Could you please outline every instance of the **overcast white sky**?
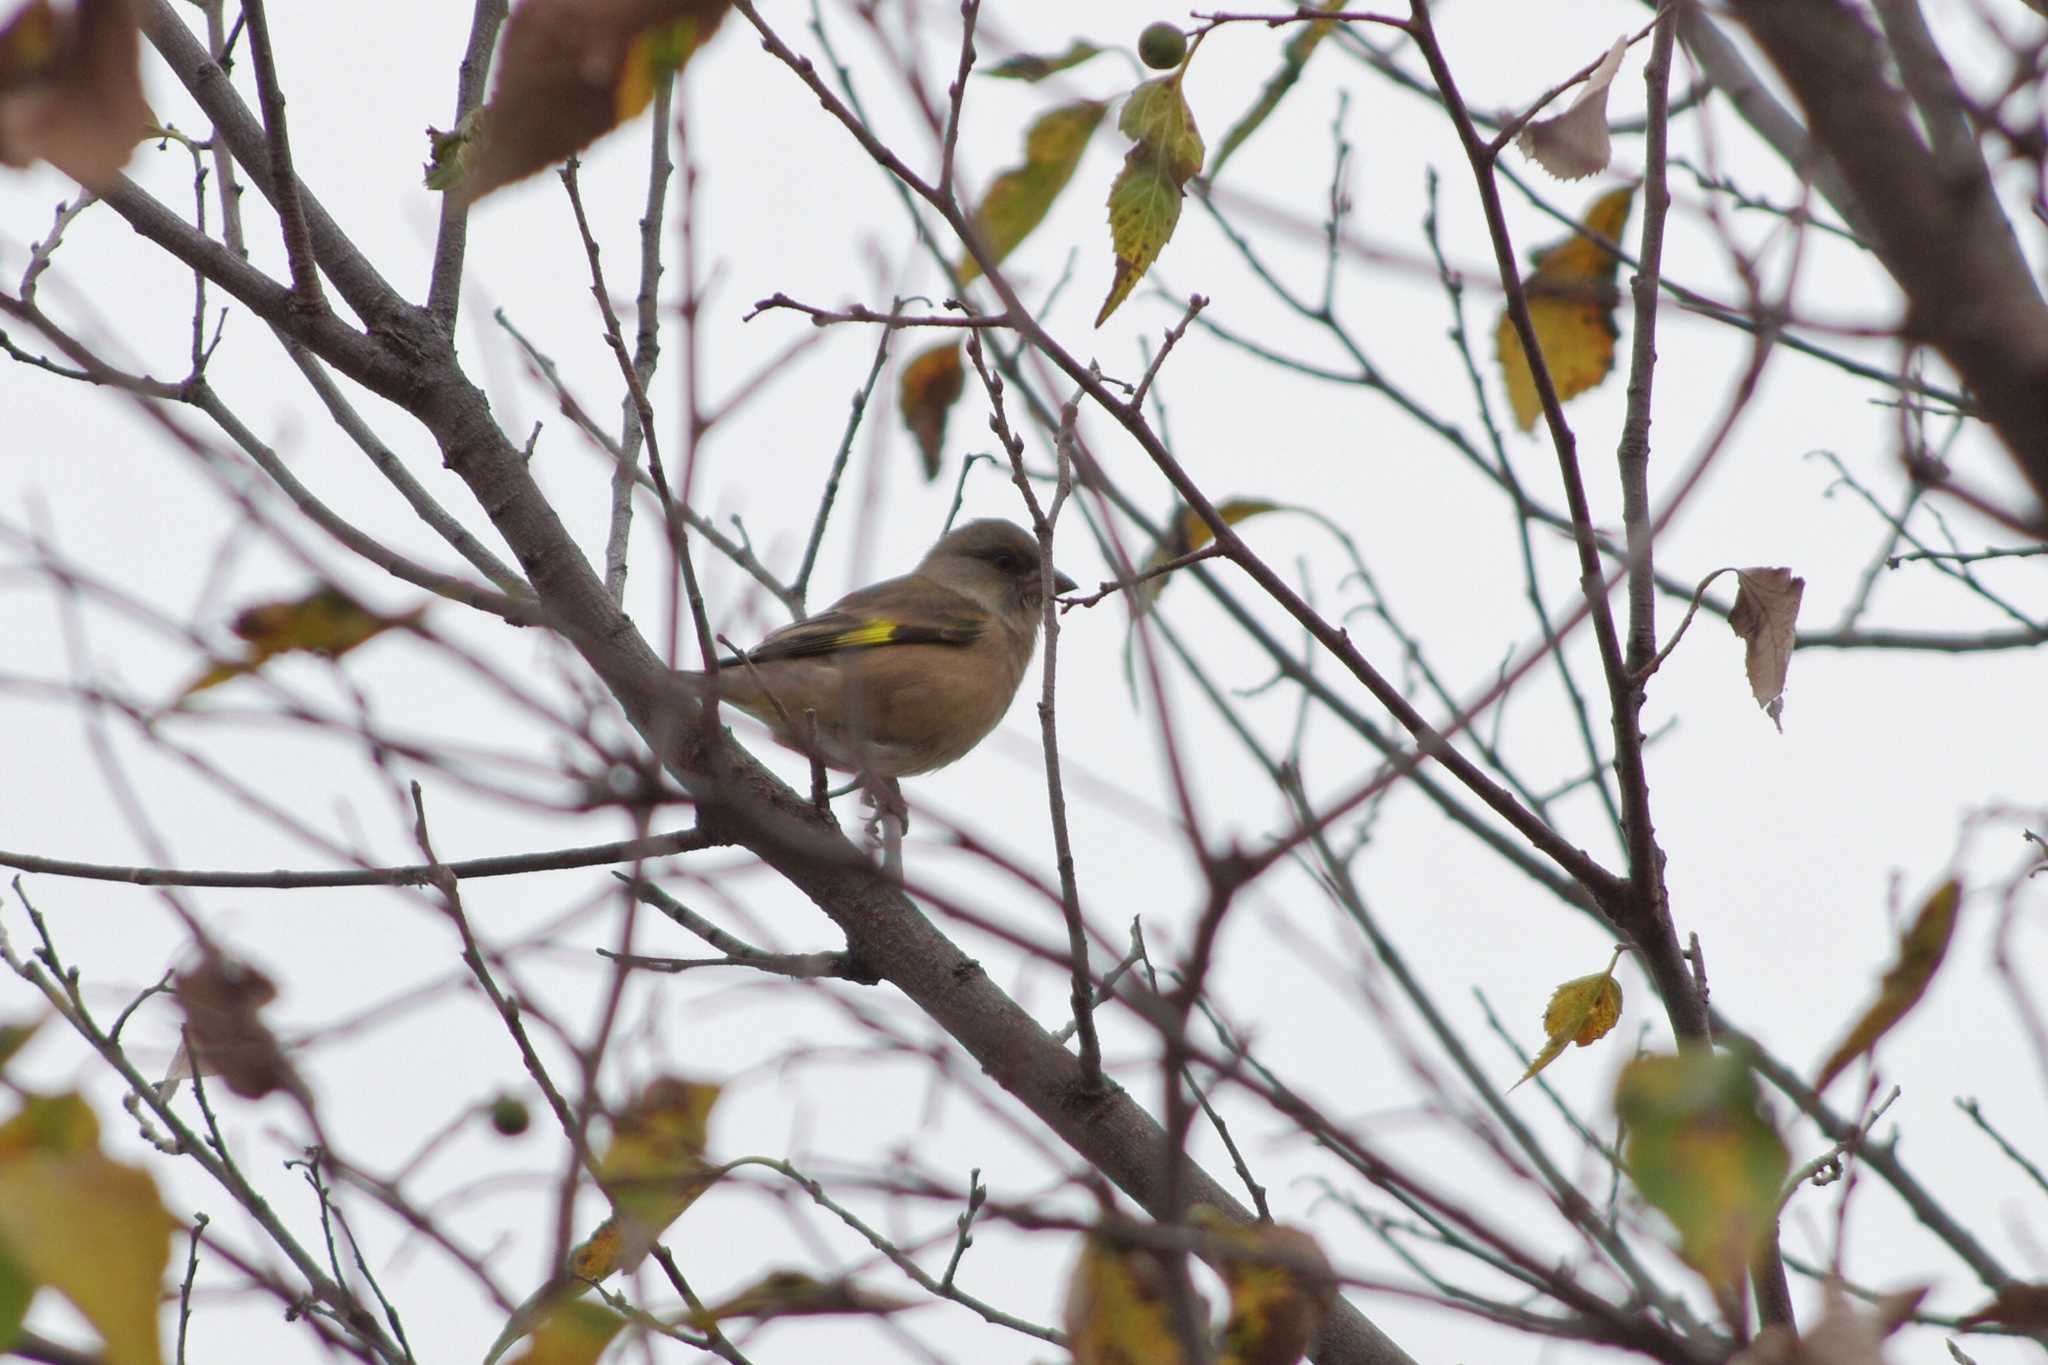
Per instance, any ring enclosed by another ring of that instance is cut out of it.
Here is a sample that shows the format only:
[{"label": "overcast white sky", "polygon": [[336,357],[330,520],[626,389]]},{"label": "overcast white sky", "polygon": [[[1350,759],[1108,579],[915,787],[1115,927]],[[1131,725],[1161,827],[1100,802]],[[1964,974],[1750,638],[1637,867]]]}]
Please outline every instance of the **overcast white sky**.
[{"label": "overcast white sky", "polygon": [[[575,817],[493,797],[506,784],[557,800],[571,739],[457,658],[409,638],[378,641],[341,670],[388,735],[515,754],[537,766],[430,773],[398,758],[387,772],[351,731],[354,702],[331,669],[289,660],[275,682],[344,726],[323,734],[269,718],[284,698],[260,682],[164,721],[158,745],[109,717],[119,762],[161,846],[150,848],[97,761],[76,702],[24,684],[79,676],[147,705],[170,697],[202,664],[190,643],[146,628],[101,601],[70,639],[25,531],[82,575],[218,640],[237,606],[301,591],[318,567],[384,607],[418,595],[373,577],[258,487],[253,526],[230,482],[168,445],[131,403],[17,365],[0,366],[0,848],[113,863],[264,869],[415,860],[400,782],[423,782],[443,858],[582,844],[629,833],[617,815]],[[1703,942],[1717,1006],[1811,1069],[1871,991],[1907,913],[1955,857],[1971,812],[2040,807],[2040,656],[1802,653],[1793,662],[1783,735],[1756,709],[1742,678],[1741,645],[1720,621],[1699,621],[1652,686],[1650,779],[1679,928]],[[1029,1200],[1075,1168],[956,1048],[887,991],[698,975],[637,980],[607,1091],[667,1070],[731,1079],[713,1152],[875,1174],[898,1152],[938,1177],[979,1169],[998,1200]],[[1506,504],[1416,423],[1374,392],[1310,382],[1196,330],[1160,383],[1176,449],[1211,494],[1313,505],[1355,538],[1389,605],[1427,644],[1429,663],[1457,697],[1536,645]],[[316,1032],[303,1057],[337,1141],[359,1165],[392,1171],[460,1107],[525,1085],[517,1056],[457,960],[459,945],[426,897],[394,892],[192,893],[212,932],[271,972],[287,1032]],[[818,305],[939,288],[882,176],[735,19],[684,83],[697,160],[699,253],[711,285],[699,358],[713,400],[811,329],[788,313],[741,321],[753,300],[780,291]],[[1467,314],[1496,407],[1491,258],[1463,158],[1433,105],[1383,82],[1331,49],[1224,175],[1234,194],[1313,226],[1327,201],[1340,113],[1352,231],[1374,254],[1346,262],[1337,306],[1389,379],[1477,434],[1448,312],[1418,232],[1426,174],[1440,174],[1444,250],[1469,277]],[[1387,984],[1308,877],[1276,872],[1227,931],[1216,986],[1230,1018],[1293,1084],[1441,1187],[1565,1253],[1559,1222],[1522,1188],[1502,1189],[1487,1153],[1427,1108],[1374,994]],[[1791,565],[1808,582],[1803,624],[1828,625],[1853,597],[1883,528],[1816,451],[1898,501],[1896,415],[1883,391],[1790,352],[1774,358],[1732,442],[1658,546],[1659,565],[1682,580],[1728,565]],[[437,206],[418,181],[428,124],[443,125],[467,6],[275,6],[297,161],[310,186],[388,278],[423,295]],[[2042,1198],[1954,1107],[1981,1098],[1987,1114],[2038,1160],[2048,1128],[2043,1081],[1990,970],[1995,905],[1970,900],[1944,973],[1881,1054],[1902,1095],[1881,1132],[2016,1275],[2048,1280]],[[1527,1048],[1550,989],[1598,969],[1611,944],[1404,791],[1381,809],[1358,869],[1364,895],[1502,1086],[1518,1068],[1485,1027],[1482,992]],[[460,348],[594,556],[602,539],[607,466],[556,410],[491,316],[500,307],[609,423],[618,409],[569,208],[551,175],[502,193],[474,215]],[[1074,800],[1075,855],[1091,925],[1120,945],[1134,914],[1170,962],[1197,907],[1199,876],[1172,809],[1151,703],[1124,690],[1125,615],[1114,603],[1065,617],[1060,730]],[[697,505],[742,518],[755,547],[790,572],[876,338],[836,328],[706,446]],[[1057,943],[1059,917],[1014,881],[944,844],[948,820],[1047,877],[1054,875],[1034,714],[1021,703],[995,738],[955,768],[911,782],[913,878],[933,879],[1015,934]],[[227,400],[338,511],[435,564],[453,562],[325,416],[263,327],[232,309],[213,381]],[[942,524],[963,455],[985,449],[984,406],[971,394],[954,415],[946,476],[922,484],[884,383],[855,452],[814,601],[909,565]],[[102,207],[73,225],[42,302],[111,357],[167,379],[184,373],[191,284]],[[541,1280],[549,1242],[550,1183],[562,1164],[537,1108],[535,1130],[517,1143],[466,1129],[421,1170],[421,1196],[516,1298]],[[1101,200],[1123,145],[1105,128],[1054,214],[1011,260],[1039,298],[1071,267],[1050,319],[1068,346],[1127,379],[1178,312],[1149,282],[1098,332],[1087,331],[1111,271]],[[601,869],[472,884],[464,894],[478,929],[502,947],[536,936],[515,974],[578,1038],[593,1028],[618,909]],[[1483,111],[1533,98],[1646,21],[1642,5],[1583,0],[1569,6],[1444,5],[1439,24],[1467,100]],[[858,1268],[886,1289],[900,1287],[828,1218],[742,1188],[714,1190],[669,1238],[709,1298],[777,1264]],[[40,877],[22,883],[109,1014],[179,959],[186,940],[153,892]],[[422,1361],[476,1359],[502,1320],[474,1284],[419,1240],[363,1208],[358,1229]],[[1312,1225],[1341,1266],[1369,1279],[1400,1271],[1320,1182],[1391,1211],[1244,1096],[1224,1096],[1277,1214]],[[1748,350],[1728,329],[1668,306],[1660,330],[1654,439],[1660,481],[1677,476],[1717,421]],[[1217,326],[1340,368],[1329,342],[1282,312],[1193,200],[1152,281],[1208,296]],[[1283,813],[1229,733],[1178,679],[1170,710],[1210,840],[1258,841]],[[1869,1180],[1848,1220],[1844,1270],[1883,1287],[1933,1279],[1945,1311],[1986,1296]],[[828,924],[740,856],[713,854],[677,892],[758,942],[795,950],[838,946]],[[971,184],[1014,162],[1023,126],[1054,98],[1112,94],[1134,79],[1116,55],[1041,88],[977,80],[960,140]],[[966,1258],[961,1282],[1025,1317],[1052,1321],[1072,1240],[989,1228]],[[1354,1301],[1421,1361],[1592,1359],[1385,1294]],[[587,682],[553,645],[440,605],[428,620],[500,677],[568,715]],[[296,1228],[312,1229],[297,1115],[281,1102],[224,1101],[222,1118],[247,1171]],[[1186,92],[1212,147],[1276,65],[1281,37],[1253,25],[1209,39]],[[626,296],[648,125],[636,122],[589,157],[583,175],[616,293]],[[2010,619],[1923,564],[1885,573],[1867,624],[1936,631],[2009,627]],[[1501,725],[1514,758],[1538,788],[1562,785],[1584,765],[1549,668],[1514,694]],[[1076,36],[1129,43],[1145,22],[1181,12],[1119,3],[1043,3],[989,15],[985,61],[999,38],[1039,51]],[[1246,536],[1335,617],[1366,601],[1331,538],[1307,519],[1271,515]],[[1651,988],[1630,962],[1627,1012],[1612,1044],[1563,1057],[1549,1074],[1591,1122],[1610,1131],[1612,1078],[1638,1033],[1667,1041]],[[1802,304],[1844,327],[1885,327],[1896,317],[1882,274],[1839,245],[1814,243]],[[194,1318],[193,1359],[314,1359],[269,1302]],[[1222,685],[1265,682],[1270,670],[1193,584],[1175,585],[1161,603]],[[1720,104],[1675,132],[1675,150],[1714,159],[1754,193],[1787,203],[1797,191]],[[756,1361],[912,1358],[909,1348],[858,1323],[772,1326],[747,1346]],[[0,177],[0,272],[10,286],[70,183],[46,169]],[[901,1319],[905,1330],[951,1361],[1028,1361],[1052,1356],[947,1304]],[[1678,173],[1668,271],[1690,287],[1733,297],[1725,259],[1691,178]],[[1619,522],[1612,463],[1623,375],[1570,407],[1598,520]],[[140,1159],[116,1089],[56,1030],[25,1055],[21,1077],[86,1084],[112,1143]],[[360,394],[363,410],[409,468],[472,528],[488,526],[429,443],[403,416]],[[992,936],[951,926],[996,978],[1052,1026],[1067,984]],[[891,142],[932,160],[885,70],[836,7],[827,14]],[[248,1244],[246,1221],[195,1170],[155,1159],[169,1206]],[[737,641],[775,623],[774,606],[728,565],[705,571],[714,622]],[[1310,724],[1307,779],[1328,794],[1371,768],[1371,755],[1324,716]],[[1312,294],[1322,265],[1314,232],[1242,217],[1277,274]],[[1110,424],[1083,417],[1104,463],[1158,513],[1171,505],[1164,483]],[[1156,1108],[1155,1040],[1112,1012],[1106,1049],[1121,1076]],[[1831,1192],[1802,1191],[1784,1227],[1789,1253],[1823,1262],[1834,1243]],[[941,1266],[956,1209],[861,1202]],[[1982,827],[1961,867],[1973,886],[2005,877],[2023,856],[2017,823]],[[1532,1086],[1516,1106],[1603,1196],[1608,1181]],[[129,169],[174,206],[190,204],[190,161],[145,147]],[[631,600],[644,629],[662,620],[661,546],[647,533]],[[1982,579],[2043,614],[2039,560],[1986,565]],[[129,1037],[152,1065],[168,1061],[176,1019],[162,1002],[144,1008]],[[1584,790],[1559,803],[1572,835],[1600,859],[1619,860]],[[1546,442],[1511,436],[1514,459],[1537,497],[1559,506]],[[967,514],[1020,515],[1014,490],[984,467],[967,484]],[[1060,567],[1087,585],[1106,574],[1079,522],[1064,527]],[[924,8],[937,89],[950,72],[957,8]],[[1247,698],[1244,713],[1280,746],[1295,720],[1291,694]],[[2043,977],[2042,898],[2024,900],[2012,951]],[[1971,432],[1954,448],[1979,484],[2011,487],[2000,456]],[[1560,234],[1510,190],[1508,210],[1524,255]],[[1550,203],[1575,213],[1612,180],[1562,188],[1509,155]],[[1362,615],[1349,622],[1370,658],[1408,677],[1386,630]],[[201,126],[166,71],[146,72],[161,117]],[[1567,603],[1573,575],[1561,542],[1540,544],[1550,601]],[[1640,52],[1614,87],[1617,117],[1641,108]],[[259,264],[282,273],[274,224],[248,216]],[[649,921],[642,951],[694,954],[699,946]],[[1968,1347],[1981,1365],[2038,1357],[1996,1341]],[[1944,32],[1969,32],[1965,6],[1928,0]],[[1888,349],[1841,335],[1827,340],[1885,366]],[[1824,1146],[1808,1126],[1788,1127],[1796,1161]],[[33,999],[10,976],[0,1012],[26,1013]],[[813,44],[797,7],[777,7],[784,33]],[[1618,138],[1616,175],[1640,165],[1639,139]],[[1962,541],[2010,543],[1955,512]],[[17,901],[0,912],[18,946],[28,928]],[[36,1320],[86,1339],[55,1303]],[[1931,1333],[1899,1359],[1942,1358]],[[1737,214],[1751,243],[1777,220]],[[1220,1174],[1228,1162],[1205,1134],[1198,1153]],[[235,1282],[219,1263],[202,1268],[216,1294]],[[2025,246],[2042,259],[2040,223],[2022,219]]]}]

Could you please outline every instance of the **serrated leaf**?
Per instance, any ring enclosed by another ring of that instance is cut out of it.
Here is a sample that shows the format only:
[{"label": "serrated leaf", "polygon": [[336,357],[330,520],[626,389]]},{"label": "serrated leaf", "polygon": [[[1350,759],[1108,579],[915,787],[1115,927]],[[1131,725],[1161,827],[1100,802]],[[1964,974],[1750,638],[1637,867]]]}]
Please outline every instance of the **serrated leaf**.
[{"label": "serrated leaf", "polygon": [[1205,148],[1180,87],[1179,72],[1142,83],[1128,98],[1118,126],[1134,143],[1107,199],[1115,260],[1114,280],[1095,321],[1097,328],[1123,302],[1169,241],[1179,219],[1185,183],[1202,169]]},{"label": "serrated leaf", "polygon": [[[1226,133],[1209,165],[1208,177],[1213,183],[1232,154],[1261,126],[1297,82],[1314,50],[1335,27],[1334,20],[1317,20],[1299,26],[1283,48],[1281,65],[1265,83],[1257,100]],[[1321,8],[1334,11],[1344,9],[1343,0],[1324,0]]]},{"label": "serrated leaf", "polygon": [[567,158],[645,107],[657,82],[680,65],[718,28],[730,0],[523,0],[511,12],[504,29],[491,96],[468,129],[453,135],[430,133],[434,154],[427,176],[430,187],[442,188],[459,202],[467,203]]},{"label": "serrated leaf", "polygon": [[127,162],[134,147],[156,124],[139,82],[139,21],[133,0],[82,0],[62,10],[43,0],[33,0],[0,28],[0,164],[21,167],[42,159],[89,187],[106,189]]},{"label": "serrated leaf", "polygon": [[1612,157],[1606,109],[1608,92],[1629,44],[1626,36],[1618,38],[1587,79],[1582,90],[1563,114],[1527,123],[1517,137],[1517,148],[1553,175],[1564,180],[1579,180],[1605,169]]},{"label": "serrated leaf", "polygon": [[964,391],[964,373],[959,342],[944,342],[920,352],[904,365],[899,382],[899,408],[905,423],[916,439],[927,483],[937,477],[942,465],[943,441],[950,409]]},{"label": "serrated leaf", "polygon": [[1064,52],[1055,55],[1017,54],[991,66],[979,69],[978,74],[994,78],[1011,79],[1034,83],[1059,72],[1074,68],[1106,50],[1084,39],[1075,38]]},{"label": "serrated leaf", "polygon": [[1728,618],[1729,625],[1745,643],[1745,669],[1754,697],[1782,734],[1783,695],[1791,656],[1796,643],[1796,621],[1803,595],[1804,580],[1785,567],[1758,567],[1738,570],[1738,593]]},{"label": "serrated leaf", "polygon": [[1117,1239],[1115,1227],[1107,1225],[1087,1234],[1068,1287],[1063,1316],[1073,1365],[1185,1365],[1185,1355],[1170,1319],[1165,1271],[1154,1251]]},{"label": "serrated leaf", "polygon": [[165,1210],[148,1172],[111,1161],[98,1148],[98,1122],[75,1094],[48,1098],[32,1097],[0,1130],[0,1252],[17,1281],[8,1296],[19,1295],[20,1282],[57,1289],[93,1326],[103,1342],[101,1355],[108,1365],[162,1365],[157,1309],[175,1221]]},{"label": "serrated leaf", "polygon": [[[1617,328],[1613,317],[1619,300],[1617,280],[1620,258],[1589,238],[1576,235],[1537,254],[1535,270],[1522,281],[1534,333],[1560,403],[1602,383],[1612,369]],[[1517,426],[1524,431],[1532,430],[1542,410],[1533,370],[1505,308],[1496,327],[1496,352]],[[1631,211],[1633,186],[1609,192],[1594,202],[1583,221],[1588,230],[1617,243]]]},{"label": "serrated leaf", "polygon": [[1749,1056],[1741,1050],[1711,1052],[1701,1049],[1678,1055],[1649,1055],[1629,1062],[1618,1079],[1615,1104],[1628,1129],[1623,1165],[1643,1197],[1670,1220],[1679,1233],[1681,1256],[1719,1291],[1732,1290],[1775,1230],[1779,1196],[1790,1166],[1788,1149],[1761,1109]]},{"label": "serrated leaf", "polygon": [[1961,891],[1960,882],[1950,878],[1926,899],[1900,941],[1898,958],[1883,976],[1878,999],[1866,1009],[1822,1066],[1814,1087],[1819,1093],[1857,1058],[1867,1053],[1919,1002],[1944,958],[1952,937]]},{"label": "serrated leaf", "polygon": [[[1040,223],[1072,175],[1108,105],[1097,101],[1081,101],[1051,110],[1035,121],[1025,137],[1025,162],[1000,174],[989,186],[974,214],[975,230],[995,261],[1000,262]],[[963,285],[980,276],[980,266],[970,254],[958,267]]]},{"label": "serrated leaf", "polygon": [[1585,1047],[1607,1035],[1619,1020],[1623,1005],[1623,991],[1613,974],[1624,947],[1617,947],[1605,972],[1572,979],[1555,988],[1542,1019],[1547,1041],[1510,1091],[1542,1071],[1572,1043]]}]

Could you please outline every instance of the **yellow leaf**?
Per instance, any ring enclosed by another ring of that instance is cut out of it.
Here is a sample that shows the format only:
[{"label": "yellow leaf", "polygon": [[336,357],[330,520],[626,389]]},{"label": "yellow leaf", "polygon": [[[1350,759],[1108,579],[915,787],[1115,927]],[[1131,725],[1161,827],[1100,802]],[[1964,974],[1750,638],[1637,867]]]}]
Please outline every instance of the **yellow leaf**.
[{"label": "yellow leaf", "polygon": [[157,1311],[175,1220],[165,1211],[149,1173],[111,1161],[98,1150],[96,1120],[80,1098],[70,1095],[32,1099],[0,1129],[0,1257],[10,1264],[18,1283],[56,1288],[99,1332],[108,1365],[162,1365]]},{"label": "yellow leaf", "polygon": [[899,382],[899,407],[907,427],[915,435],[927,482],[936,477],[942,466],[943,440],[950,409],[964,391],[964,371],[958,342],[944,342],[920,352],[904,365]]},{"label": "yellow leaf", "polygon": [[1193,1209],[1189,1221],[1212,1232],[1219,1245],[1215,1262],[1230,1294],[1230,1314],[1224,1325],[1219,1365],[1294,1365],[1309,1349],[1336,1298],[1336,1273],[1313,1236],[1302,1229],[1280,1224],[1237,1224],[1207,1205]]},{"label": "yellow leaf", "polygon": [[[1051,110],[1035,121],[1027,134],[1024,163],[1001,173],[989,186],[974,214],[975,229],[995,261],[1000,262],[1039,224],[1072,175],[1108,106],[1100,101],[1081,101]],[[958,267],[963,286],[980,275],[980,265],[969,255]]]},{"label": "yellow leaf", "polygon": [[845,1277],[823,1282],[803,1271],[783,1270],[769,1273],[760,1280],[724,1300],[678,1319],[680,1324],[701,1330],[715,1323],[740,1317],[758,1321],[791,1316],[852,1315],[884,1316],[915,1305],[914,1301],[875,1293]]},{"label": "yellow leaf", "polygon": [[1638,1189],[1678,1230],[1683,1258],[1719,1291],[1732,1290],[1775,1230],[1778,1201],[1790,1164],[1786,1147],[1759,1106],[1754,1076],[1746,1052],[1693,1050],[1680,1055],[1645,1055],[1624,1067],[1617,1084],[1615,1105],[1628,1130],[1623,1162]]},{"label": "yellow leaf", "polygon": [[387,630],[415,625],[423,616],[424,608],[388,618],[367,610],[339,588],[327,585],[298,600],[258,604],[238,613],[230,628],[247,646],[242,660],[216,661],[178,695],[180,701],[231,679],[256,670],[276,655],[296,651],[313,653],[332,661]]},{"label": "yellow leaf", "polygon": [[491,96],[472,124],[451,134],[429,131],[435,161],[428,167],[427,183],[467,203],[562,160],[645,107],[660,76],[680,65],[715,30],[729,6],[729,0],[524,0],[511,13],[504,29]]},{"label": "yellow leaf", "polygon": [[[1203,548],[1213,539],[1209,524],[1192,509],[1184,506],[1174,517],[1160,540],[1148,555],[1141,568],[1141,572],[1150,571]],[[1216,505],[1217,514],[1226,525],[1235,525],[1262,513],[1286,509],[1286,505],[1260,499],[1235,498]],[[1142,587],[1147,600],[1155,599],[1164,588],[1168,575],[1149,580]]]},{"label": "yellow leaf", "polygon": [[1788,567],[1762,567],[1737,570],[1739,591],[1728,618],[1730,627],[1745,641],[1745,665],[1753,696],[1782,732],[1783,694],[1791,655],[1796,643],[1796,620],[1803,596],[1804,580],[1794,576]]},{"label": "yellow leaf", "polygon": [[1107,199],[1116,262],[1114,280],[1095,321],[1097,328],[1121,304],[1161,252],[1177,225],[1186,181],[1201,171],[1205,147],[1181,90],[1179,72],[1139,84],[1127,101],[1118,126],[1134,143]]},{"label": "yellow leaf", "polygon": [[22,167],[43,159],[87,186],[106,189],[127,161],[134,147],[156,123],[140,88],[137,8],[128,0],[80,0],[68,9],[56,9],[46,0],[33,0],[0,29],[0,163]]},{"label": "yellow leaf", "polygon": [[1960,900],[1960,883],[1950,878],[1926,899],[1901,941],[1898,959],[1884,975],[1878,999],[1865,1011],[1822,1066],[1814,1090],[1821,1091],[1856,1059],[1866,1053],[1919,1002],[1948,949]]},{"label": "yellow leaf", "polygon": [[601,1304],[573,1300],[556,1304],[536,1326],[525,1351],[513,1359],[510,1365],[594,1365],[627,1321],[613,1310]]},{"label": "yellow leaf", "polygon": [[1623,1006],[1623,992],[1613,973],[1625,946],[1617,946],[1608,966],[1602,973],[1574,978],[1555,988],[1542,1019],[1547,1041],[1510,1091],[1542,1071],[1572,1043],[1585,1047],[1605,1036],[1617,1022]]},{"label": "yellow leaf", "polygon": [[[1536,268],[1523,282],[1532,325],[1560,403],[1601,383],[1612,369],[1616,326],[1618,256],[1590,239],[1577,235],[1536,255]],[[1521,431],[1531,431],[1542,409],[1530,363],[1505,309],[1496,330],[1496,349],[1515,419]],[[1588,230],[1617,244],[1630,212],[1634,186],[1605,194],[1591,206],[1583,223]]]},{"label": "yellow leaf", "polygon": [[1064,1318],[1073,1365],[1185,1365],[1185,1356],[1170,1320],[1165,1272],[1155,1253],[1146,1248],[1118,1242],[1114,1229],[1106,1226],[1088,1234],[1068,1287]]}]

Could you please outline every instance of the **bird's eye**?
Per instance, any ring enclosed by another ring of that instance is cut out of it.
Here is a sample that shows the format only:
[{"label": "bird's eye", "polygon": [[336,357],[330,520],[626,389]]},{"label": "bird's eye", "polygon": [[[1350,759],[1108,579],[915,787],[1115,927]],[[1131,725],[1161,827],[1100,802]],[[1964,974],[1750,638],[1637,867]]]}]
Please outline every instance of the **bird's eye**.
[{"label": "bird's eye", "polygon": [[1008,574],[1018,573],[1024,567],[1021,559],[1014,553],[1007,551],[999,551],[991,557],[991,564],[1001,572]]}]

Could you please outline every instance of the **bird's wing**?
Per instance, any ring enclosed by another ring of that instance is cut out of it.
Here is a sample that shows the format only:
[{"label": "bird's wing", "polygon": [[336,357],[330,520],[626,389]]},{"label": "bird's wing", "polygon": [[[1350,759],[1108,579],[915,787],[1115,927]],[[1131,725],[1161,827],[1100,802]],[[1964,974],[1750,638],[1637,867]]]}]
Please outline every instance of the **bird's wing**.
[{"label": "bird's wing", "polygon": [[775,631],[746,656],[755,663],[832,654],[841,651],[909,644],[969,645],[982,636],[987,617],[971,600],[936,584],[908,576],[856,591],[817,615]]}]

